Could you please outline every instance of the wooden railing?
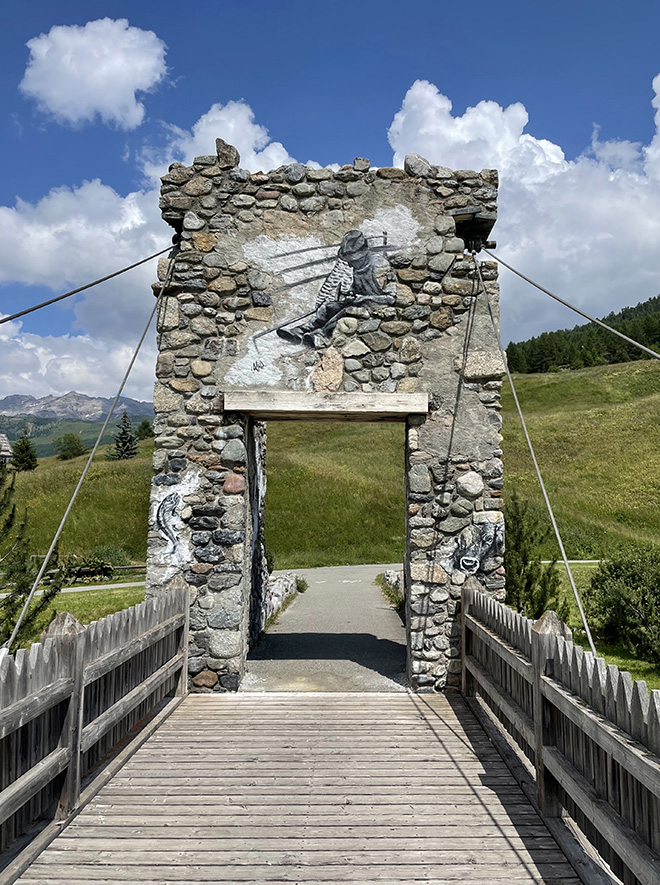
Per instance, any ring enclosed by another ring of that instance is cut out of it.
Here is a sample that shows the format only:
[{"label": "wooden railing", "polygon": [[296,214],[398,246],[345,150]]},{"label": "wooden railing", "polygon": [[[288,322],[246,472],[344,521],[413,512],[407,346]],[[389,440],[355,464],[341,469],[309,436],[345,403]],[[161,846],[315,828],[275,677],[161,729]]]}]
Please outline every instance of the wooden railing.
[{"label": "wooden railing", "polygon": [[485,718],[495,739],[517,754],[511,767],[532,799],[564,849],[575,835],[608,865],[601,878],[593,866],[584,881],[612,881],[610,870],[626,885],[658,885],[660,881],[660,691],[648,692],[647,685],[574,644],[570,632],[551,611],[534,623],[483,594],[465,588],[462,599],[463,661],[463,692],[483,722]]},{"label": "wooden railing", "polygon": [[71,635],[57,635],[0,661],[0,850],[4,851],[38,821],[67,817],[79,804],[82,778],[92,778],[101,761],[149,714],[159,707],[166,696],[186,692],[188,599],[186,590],[179,590],[106,617]]}]

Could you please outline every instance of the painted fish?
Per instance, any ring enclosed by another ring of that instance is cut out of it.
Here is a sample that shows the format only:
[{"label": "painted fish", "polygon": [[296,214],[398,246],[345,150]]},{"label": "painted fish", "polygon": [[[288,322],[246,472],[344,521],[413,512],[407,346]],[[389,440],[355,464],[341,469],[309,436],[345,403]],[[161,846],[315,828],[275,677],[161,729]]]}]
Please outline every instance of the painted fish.
[{"label": "painted fish", "polygon": [[172,550],[169,552],[174,552],[178,544],[178,539],[170,523],[177,509],[180,499],[178,492],[172,492],[165,497],[158,507],[156,514],[156,521],[159,532],[172,543]]}]

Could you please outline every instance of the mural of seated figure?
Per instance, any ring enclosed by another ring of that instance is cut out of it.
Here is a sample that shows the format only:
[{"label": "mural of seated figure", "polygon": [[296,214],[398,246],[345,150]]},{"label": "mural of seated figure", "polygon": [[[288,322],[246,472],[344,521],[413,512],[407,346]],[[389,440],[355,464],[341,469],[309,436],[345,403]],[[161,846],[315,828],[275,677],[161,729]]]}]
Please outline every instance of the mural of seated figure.
[{"label": "mural of seated figure", "polygon": [[306,322],[294,327],[276,329],[278,336],[288,341],[313,346],[315,336],[330,337],[337,323],[348,307],[359,306],[368,302],[392,306],[396,300],[395,284],[388,285],[385,290],[381,288],[376,278],[372,259],[372,254],[364,234],[358,230],[351,230],[345,234],[338,249],[336,262],[320,288],[313,317]]}]

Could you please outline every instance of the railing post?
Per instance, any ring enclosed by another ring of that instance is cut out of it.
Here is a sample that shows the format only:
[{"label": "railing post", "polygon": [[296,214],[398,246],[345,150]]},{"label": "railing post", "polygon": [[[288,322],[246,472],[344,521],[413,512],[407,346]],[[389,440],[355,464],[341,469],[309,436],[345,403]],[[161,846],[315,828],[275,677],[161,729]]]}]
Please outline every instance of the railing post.
[{"label": "railing post", "polygon": [[543,758],[543,747],[555,744],[555,715],[545,702],[542,690],[542,681],[548,669],[548,663],[553,661],[556,644],[555,637],[564,635],[564,624],[553,611],[546,611],[540,619],[535,622],[531,632],[532,648],[532,660],[534,677],[533,692],[533,701],[535,736],[535,757],[537,802],[542,814],[548,817],[559,817],[561,813],[558,784],[554,777],[545,769]]},{"label": "railing post", "polygon": [[461,594],[461,674],[462,682],[461,689],[464,697],[473,697],[475,694],[474,678],[467,668],[466,660],[471,650],[471,643],[469,643],[470,632],[466,622],[466,616],[470,613],[473,596],[473,591],[464,585]]},{"label": "railing post", "polygon": [[187,587],[179,591],[181,595],[184,617],[184,624],[181,631],[180,650],[182,654],[182,667],[177,684],[175,695],[177,697],[184,697],[188,692],[188,657],[189,635],[189,615],[190,607],[189,592]]},{"label": "railing post", "polygon": [[59,745],[70,749],[69,763],[59,800],[56,818],[61,819],[72,813],[79,804],[82,760],[81,747],[84,689],[84,628],[70,613],[63,613],[61,625],[52,632],[54,636],[61,637],[62,647],[68,653],[70,665],[70,673],[73,679],[73,687]]}]

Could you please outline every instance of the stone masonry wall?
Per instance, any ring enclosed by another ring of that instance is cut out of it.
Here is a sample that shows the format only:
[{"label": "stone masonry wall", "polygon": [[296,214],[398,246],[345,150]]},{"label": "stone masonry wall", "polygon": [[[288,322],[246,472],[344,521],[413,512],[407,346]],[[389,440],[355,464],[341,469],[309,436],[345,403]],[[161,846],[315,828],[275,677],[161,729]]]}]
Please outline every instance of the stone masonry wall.
[{"label": "stone masonry wall", "polygon": [[[172,280],[163,297],[158,320],[159,352],[155,393],[156,433],[147,579],[149,595],[184,583],[191,591],[190,672],[197,690],[232,690],[238,686],[264,592],[263,514],[265,426],[243,415],[224,412],[224,392],[240,389],[393,394],[429,392],[429,412],[408,419],[406,450],[407,540],[406,573],[410,684],[420,689],[440,689],[457,681],[460,636],[457,618],[461,584],[473,580],[490,593],[503,591],[499,391],[503,369],[489,305],[497,323],[499,294],[494,263],[481,262],[487,292],[479,292],[473,256],[465,253],[463,237],[479,226],[490,231],[496,212],[497,172],[451,171],[411,154],[403,169],[373,169],[363,158],[336,171],[294,165],[253,175],[240,168],[237,150],[218,139],[216,155],[197,157],[190,168],[175,163],[163,179],[161,209],[177,233]],[[374,274],[361,284],[356,260],[349,297],[338,296],[331,317],[319,301],[340,270],[347,242],[363,246],[366,239]],[[163,259],[158,267],[162,282],[171,264]]]}]

